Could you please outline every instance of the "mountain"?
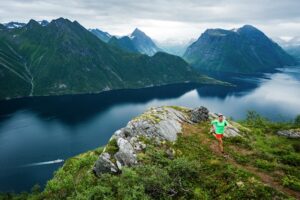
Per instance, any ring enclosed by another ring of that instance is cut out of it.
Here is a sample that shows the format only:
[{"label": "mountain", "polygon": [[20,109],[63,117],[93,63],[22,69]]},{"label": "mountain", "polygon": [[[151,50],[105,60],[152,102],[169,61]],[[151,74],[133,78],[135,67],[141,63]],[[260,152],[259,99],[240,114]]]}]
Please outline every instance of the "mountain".
[{"label": "mountain", "polygon": [[117,37],[112,38],[109,42],[109,44],[129,52],[137,52],[151,56],[155,54],[157,52],[161,51],[152,40],[152,39],[143,32],[140,30],[136,28],[129,36],[125,36],[117,38]]},{"label": "mountain", "polygon": [[298,62],[299,64],[300,62],[300,44],[296,45],[293,45],[284,47],[284,50],[289,54],[293,56]]},{"label": "mountain", "polygon": [[123,50],[123,51],[135,53],[140,53],[138,49],[136,47],[131,39],[127,36],[125,36],[118,38],[115,36],[114,36],[109,40],[108,44],[112,46]]},{"label": "mountain", "polygon": [[[13,22],[7,22],[9,23],[4,23],[4,26],[9,29],[20,28],[25,26],[26,24],[27,23]],[[40,25],[45,26],[49,24],[50,23],[46,20],[40,20],[42,21],[37,21]]]},{"label": "mountain", "polygon": [[40,25],[45,26],[46,26],[50,23],[46,20],[40,20],[42,21],[37,21]]},{"label": "mountain", "polygon": [[10,194],[0,193],[0,199],[41,199],[45,200],[60,199],[145,199],[149,200],[164,199],[234,199],[271,200],[300,199],[300,193],[300,152],[299,140],[284,133],[279,135],[278,130],[294,127],[291,131],[297,132],[299,137],[299,126],[289,122],[271,122],[256,114],[249,116],[247,120],[237,123],[228,119],[228,125],[224,133],[224,141],[225,153],[221,153],[217,141],[209,131],[211,127],[210,121],[218,116],[203,107],[192,109],[184,107],[172,106],[164,106],[152,108],[128,122],[126,126],[116,131],[112,136],[105,147],[99,147],[66,160],[63,165],[54,173],[54,177],[48,181],[43,191],[39,191],[40,187],[34,186],[31,193]]},{"label": "mountain", "polygon": [[261,72],[273,70],[278,67],[283,67],[289,65],[295,65],[296,63],[294,59],[289,55],[277,44],[270,39],[262,32],[256,28],[250,25],[246,25],[238,29],[229,30],[219,29],[208,29],[199,37],[197,41],[190,45],[187,49],[183,57],[197,69],[203,70],[216,71],[239,72],[244,73]]},{"label": "mountain", "polygon": [[191,39],[188,41],[180,41],[182,42],[175,40],[168,40],[161,42],[157,42],[157,43],[162,50],[167,53],[179,56],[183,56],[183,55],[189,45],[190,46],[194,41],[195,43],[195,39]]},{"label": "mountain", "polygon": [[107,32],[104,32],[98,29],[89,29],[89,31],[95,35],[101,40],[106,43],[110,40],[112,36]]},{"label": "mountain", "polygon": [[61,18],[51,21],[48,25],[42,26],[36,20],[31,20],[25,26],[15,29],[8,29],[0,25],[0,99],[30,96],[59,95],[66,94],[92,93],[115,89],[128,88],[140,88],[150,86],[192,81],[193,82],[214,82],[214,80],[194,72],[188,64],[181,58],[163,53],[158,53],[151,57],[146,55],[127,53],[115,48],[111,47],[103,42],[83,27],[76,21],[72,22],[67,19]]},{"label": "mountain", "polygon": [[26,23],[14,22],[10,22],[2,24],[7,28],[10,29],[18,28],[22,27],[26,25]]},{"label": "mountain", "polygon": [[141,53],[146,54],[151,56],[155,54],[156,52],[161,51],[152,40],[152,39],[143,32],[137,28],[132,32],[132,33],[130,36],[134,45],[138,50]]},{"label": "mountain", "polygon": [[285,51],[291,55],[300,63],[300,37],[298,36],[294,36],[296,37],[289,38],[285,40],[279,38],[274,39],[282,46]]}]

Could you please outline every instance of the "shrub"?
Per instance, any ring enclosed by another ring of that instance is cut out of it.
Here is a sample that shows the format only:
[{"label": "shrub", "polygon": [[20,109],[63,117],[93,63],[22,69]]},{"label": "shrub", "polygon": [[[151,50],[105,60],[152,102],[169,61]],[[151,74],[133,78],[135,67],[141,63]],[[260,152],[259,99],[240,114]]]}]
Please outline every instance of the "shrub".
[{"label": "shrub", "polygon": [[294,190],[300,191],[300,180],[297,178],[293,176],[287,175],[289,176],[285,176],[282,180],[283,185],[290,188]]},{"label": "shrub", "polygon": [[244,164],[249,163],[251,158],[248,156],[239,154],[235,152],[231,152],[231,154],[235,160],[237,162],[241,164]]},{"label": "shrub", "polygon": [[259,127],[264,128],[268,124],[268,120],[260,115],[255,111],[248,111],[246,117],[246,123],[250,126],[255,127]]},{"label": "shrub", "polygon": [[295,119],[294,120],[294,124],[298,126],[300,126],[300,115],[297,115]]},{"label": "shrub", "polygon": [[281,157],[281,161],[282,163],[294,166],[300,166],[300,156],[294,153],[291,153],[291,154],[284,156]]},{"label": "shrub", "polygon": [[108,144],[107,144],[105,148],[105,152],[109,153],[109,154],[113,155],[118,152],[119,148],[117,144],[117,142],[115,138],[114,138],[110,140]]},{"label": "shrub", "polygon": [[237,146],[243,147],[250,150],[251,148],[252,150],[252,146],[251,146],[249,141],[243,137],[237,136],[239,137],[232,137],[226,138],[226,142],[227,141],[232,144],[239,145]]},{"label": "shrub", "polygon": [[208,200],[209,198],[208,194],[202,189],[198,187],[197,186],[194,190],[194,198],[198,200]]},{"label": "shrub", "polygon": [[256,166],[260,168],[265,170],[270,171],[274,170],[275,166],[275,164],[273,163],[271,163],[265,160],[257,159],[255,163]]},{"label": "shrub", "polygon": [[294,151],[299,153],[300,151],[300,143],[296,143],[292,145],[294,150],[296,150]]}]

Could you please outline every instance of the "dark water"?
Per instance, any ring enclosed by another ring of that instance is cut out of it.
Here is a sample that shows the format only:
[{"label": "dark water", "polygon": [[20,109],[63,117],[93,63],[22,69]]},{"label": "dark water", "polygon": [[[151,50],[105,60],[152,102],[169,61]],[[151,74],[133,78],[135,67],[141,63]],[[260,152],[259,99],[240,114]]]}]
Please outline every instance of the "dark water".
[{"label": "dark water", "polygon": [[209,86],[190,84],[182,84],[136,90],[113,91],[96,95],[82,95],[51,97],[27,98],[0,102],[0,191],[17,191],[28,190],[37,183],[43,186],[53,175],[54,171],[63,164],[56,159],[66,159],[70,157],[106,144],[108,140],[114,131],[126,125],[129,120],[143,112],[147,108],[160,105],[178,105],[192,107],[203,105],[215,112],[221,112],[236,119],[244,118],[247,110],[255,110],[265,116],[274,120],[290,120],[300,113],[300,68],[282,70],[273,74],[266,74],[260,77],[226,74],[211,74],[221,79],[233,82],[238,87]]}]

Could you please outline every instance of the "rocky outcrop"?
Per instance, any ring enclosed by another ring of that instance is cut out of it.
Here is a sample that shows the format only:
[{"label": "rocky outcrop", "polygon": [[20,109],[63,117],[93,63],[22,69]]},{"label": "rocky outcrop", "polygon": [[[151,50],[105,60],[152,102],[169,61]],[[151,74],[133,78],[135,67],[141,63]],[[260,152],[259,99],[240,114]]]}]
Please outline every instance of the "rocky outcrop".
[{"label": "rocky outcrop", "polygon": [[292,129],[288,130],[281,130],[277,132],[278,135],[283,136],[290,138],[300,138],[300,129]]},{"label": "rocky outcrop", "polygon": [[[182,132],[182,123],[199,123],[217,117],[214,114],[209,112],[207,108],[203,107],[192,109],[180,107],[172,107],[165,106],[163,107],[150,108],[148,111],[130,121],[127,126],[116,131],[111,138],[109,143],[106,147],[94,166],[94,171],[97,176],[107,172],[116,173],[121,170],[123,166],[132,166],[138,164],[137,154],[145,149],[147,145],[143,142],[143,138],[147,138],[159,143],[165,141],[175,142],[177,138],[177,134]],[[225,137],[240,136],[240,131],[235,125],[231,124],[225,132]]]},{"label": "rocky outcrop", "polygon": [[200,108],[196,108],[191,111],[191,117],[190,117],[192,122],[197,123],[203,121],[207,121],[209,118],[209,110],[206,108],[202,106]]}]

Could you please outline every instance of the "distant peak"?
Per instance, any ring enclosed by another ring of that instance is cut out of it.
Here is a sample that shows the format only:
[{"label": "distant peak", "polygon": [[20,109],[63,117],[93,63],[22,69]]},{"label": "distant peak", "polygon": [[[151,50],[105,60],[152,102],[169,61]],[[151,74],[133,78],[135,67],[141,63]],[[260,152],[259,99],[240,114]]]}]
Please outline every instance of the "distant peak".
[{"label": "distant peak", "polygon": [[51,21],[54,22],[52,21],[57,22],[61,22],[65,23],[68,22],[72,22],[67,19],[62,17],[61,17],[53,20]]},{"label": "distant peak", "polygon": [[241,27],[237,30],[243,30],[254,31],[258,31],[258,29],[252,25],[245,25]]},{"label": "distant peak", "polygon": [[26,26],[32,28],[33,27],[37,27],[41,25],[36,21],[32,19],[31,18],[29,22],[28,22]]},{"label": "distant peak", "polygon": [[3,24],[5,27],[11,29],[16,28],[20,28],[26,25],[25,23],[15,22],[11,21],[13,22],[5,23]]},{"label": "distant peak", "polygon": [[216,36],[225,36],[231,33],[232,31],[227,30],[218,28],[214,29],[207,29],[204,33],[205,35]]},{"label": "distant peak", "polygon": [[65,18],[60,17],[60,18],[55,19],[50,22],[50,24],[55,26],[58,27],[63,27],[68,26],[72,24],[76,24],[78,22],[74,21],[76,22],[71,22],[71,21]]},{"label": "distant peak", "polygon": [[55,24],[62,25],[76,23],[74,24],[79,23],[77,21],[71,22],[69,19],[61,17],[56,19],[55,19],[50,22],[50,23],[54,24],[53,23]]},{"label": "distant peak", "polygon": [[144,32],[137,28],[135,28],[131,35],[133,36],[142,35],[146,35]]},{"label": "distant peak", "polygon": [[45,26],[49,24],[50,23],[46,20],[45,20],[38,21],[39,24],[43,26]]},{"label": "distant peak", "polygon": [[135,28],[133,32],[142,32],[140,29],[136,28]]}]

